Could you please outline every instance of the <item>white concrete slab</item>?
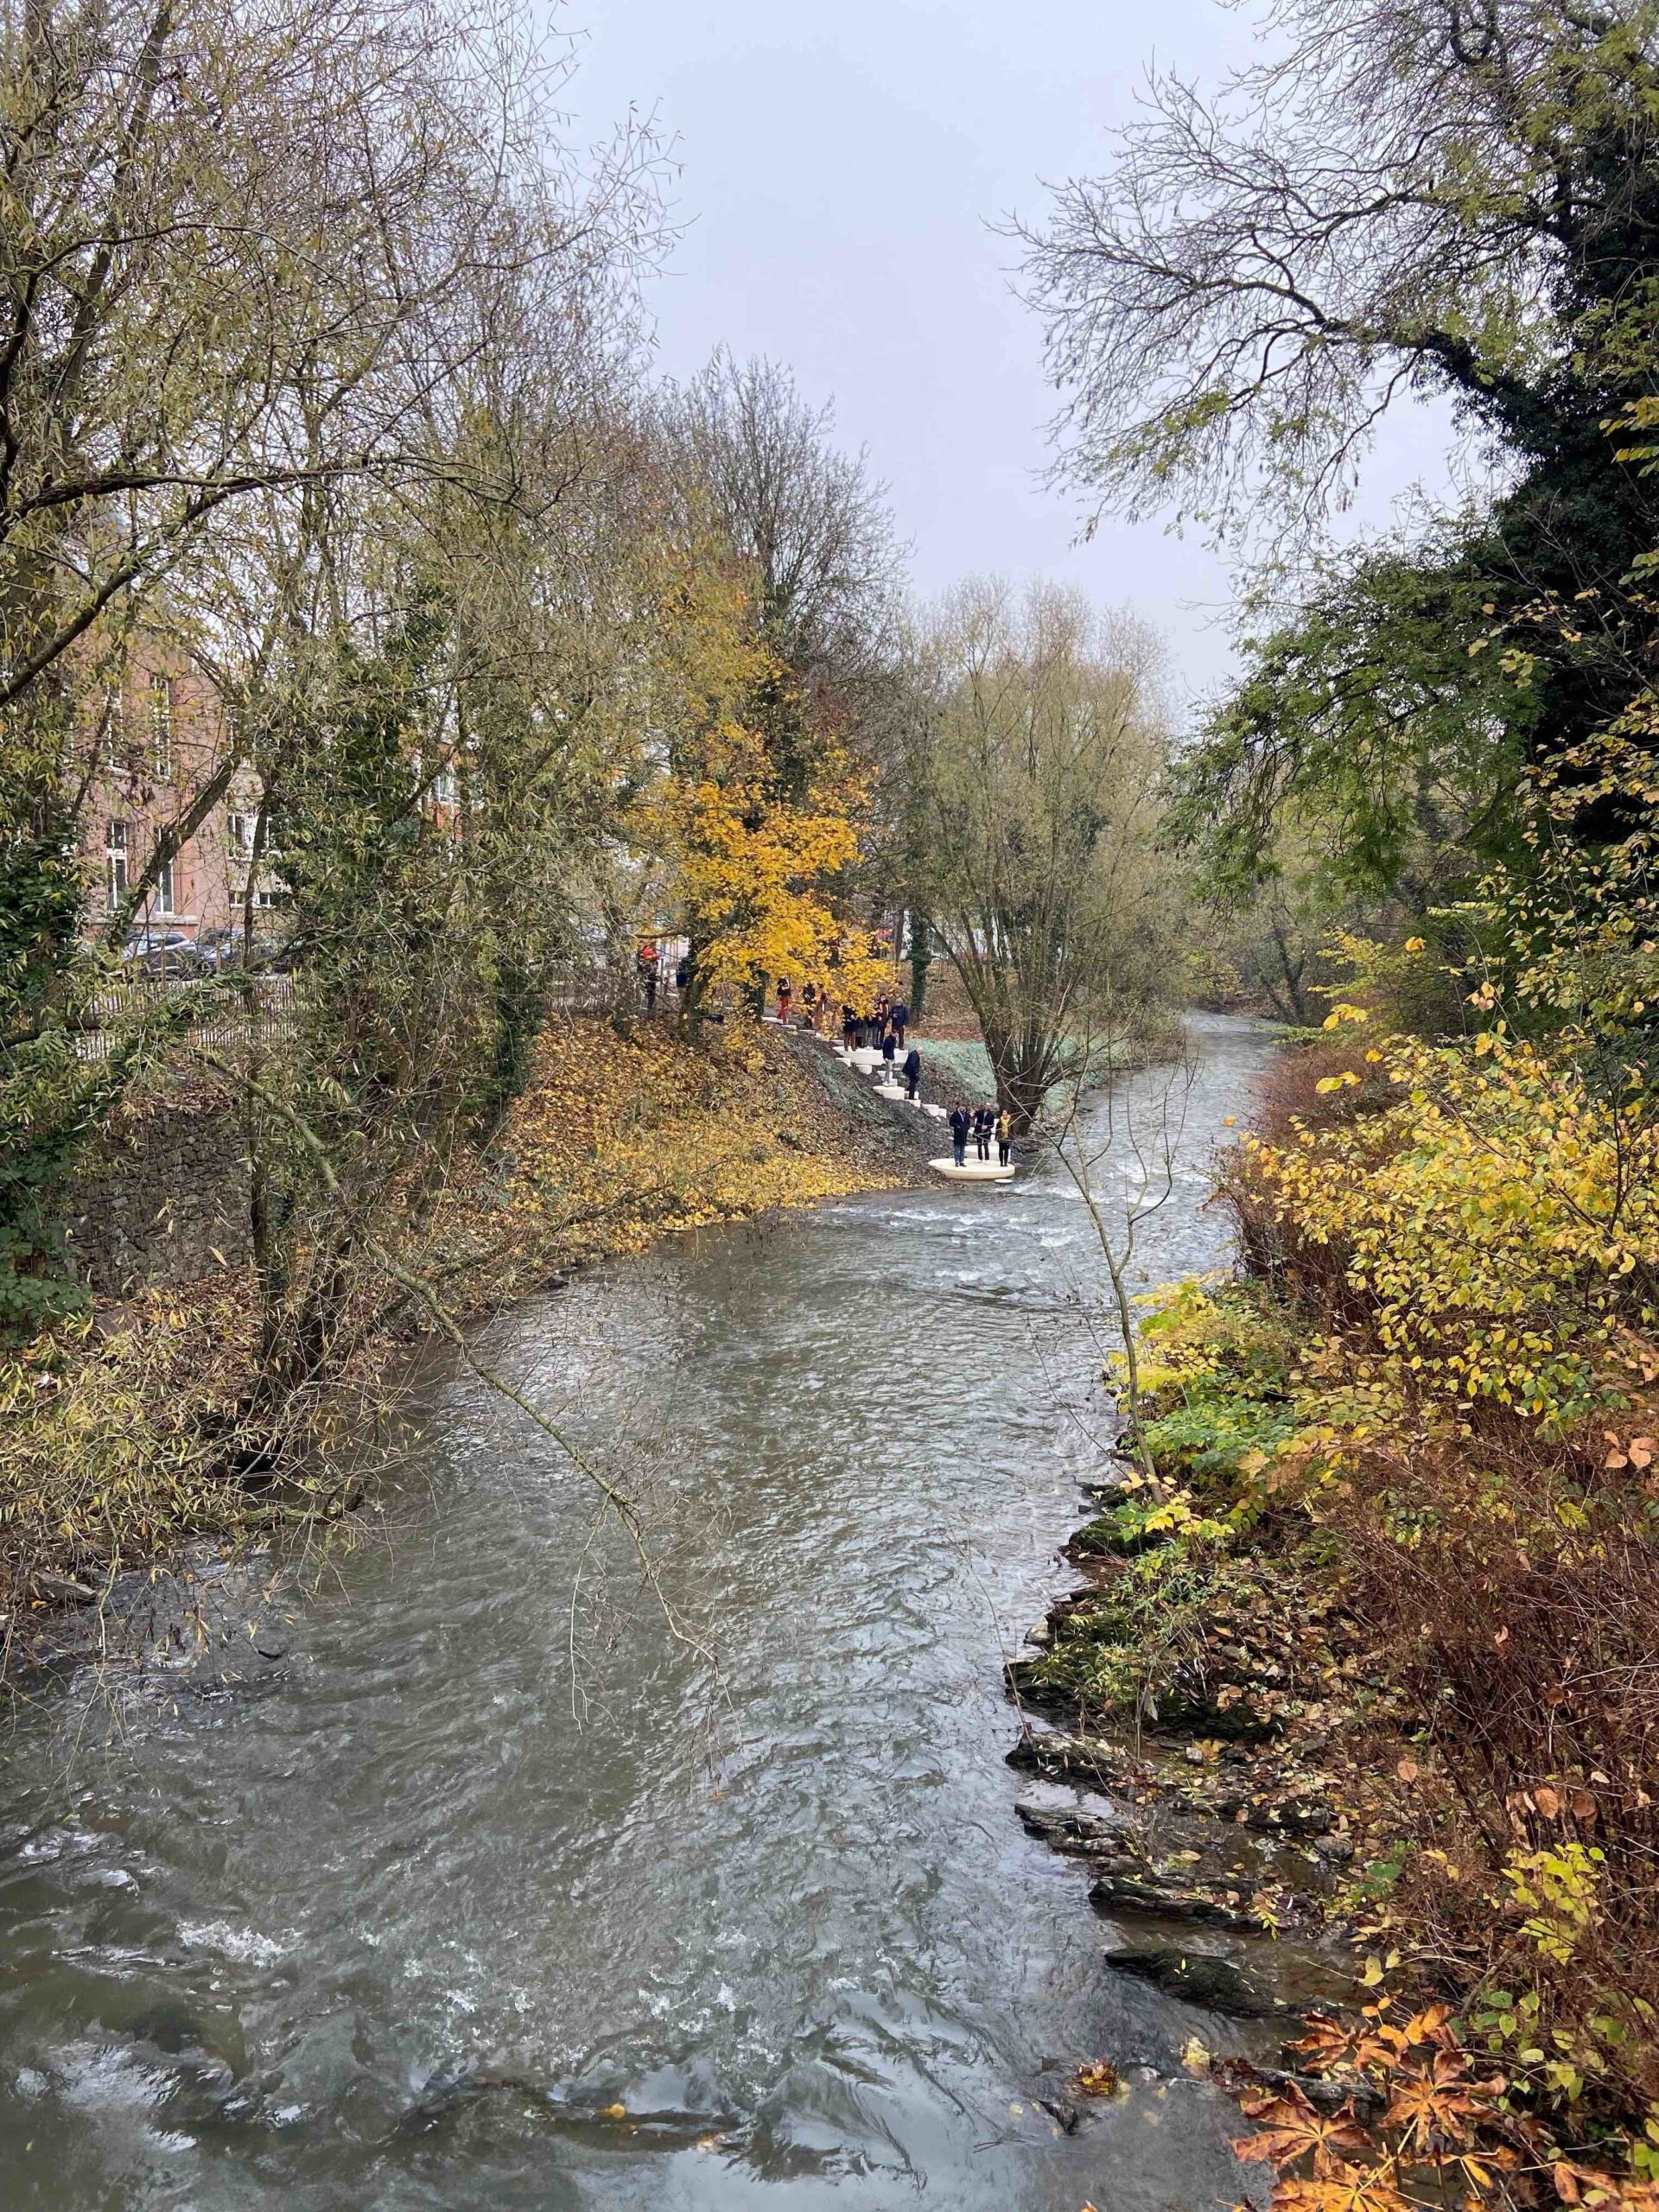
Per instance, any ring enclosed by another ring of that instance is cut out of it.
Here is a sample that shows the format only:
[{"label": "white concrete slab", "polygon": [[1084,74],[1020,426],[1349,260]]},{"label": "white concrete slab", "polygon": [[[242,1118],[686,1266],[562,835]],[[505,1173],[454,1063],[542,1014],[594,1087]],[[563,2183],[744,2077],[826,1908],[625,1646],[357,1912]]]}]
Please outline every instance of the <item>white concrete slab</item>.
[{"label": "white concrete slab", "polygon": [[1015,1170],[1013,1165],[1004,1166],[994,1162],[983,1162],[974,1160],[958,1166],[951,1158],[930,1160],[930,1166],[947,1180],[961,1182],[1007,1183],[1014,1180]]}]

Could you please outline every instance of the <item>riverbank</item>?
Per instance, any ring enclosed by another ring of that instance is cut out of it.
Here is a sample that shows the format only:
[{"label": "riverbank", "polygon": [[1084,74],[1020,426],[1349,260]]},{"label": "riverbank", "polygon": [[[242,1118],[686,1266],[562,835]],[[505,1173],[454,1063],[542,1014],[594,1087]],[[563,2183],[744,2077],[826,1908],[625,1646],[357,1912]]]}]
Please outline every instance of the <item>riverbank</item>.
[{"label": "riverbank", "polygon": [[[362,1452],[346,1448],[395,1411],[400,1349],[435,1325],[430,1308],[378,1274],[365,1274],[356,1346],[344,1374],[302,1412],[312,1449],[299,1461],[279,1461],[249,1423],[257,1368],[257,1300],[251,1270],[226,1265],[189,1282],[95,1300],[85,1313],[41,1339],[0,1376],[0,1674],[27,1660],[61,1607],[96,1608],[121,1573],[167,1560],[196,1541],[232,1548],[342,1518],[361,1484]],[[458,1323],[470,1324],[581,1267],[698,1227],[925,1181],[937,1126],[885,1103],[813,1042],[763,1025],[718,1025],[691,1043],[664,1020],[558,1020],[539,1039],[530,1081],[491,1147],[465,1158],[429,1216],[421,1245],[394,1255]]]},{"label": "riverbank", "polygon": [[[1657,1344],[1606,1296],[1608,1253],[1598,1245],[1580,1295],[1569,1265],[1578,1221],[1554,1202],[1563,1141],[1586,1192],[1595,1169],[1593,1119],[1561,1070],[1481,1068],[1493,1058],[1390,1039],[1360,1051],[1332,1040],[1281,1062],[1251,1117],[1258,1129],[1222,1173],[1254,1271],[1239,1281],[1189,1280],[1155,1300],[1141,1338],[1141,1438],[1155,1475],[1126,1463],[1069,1550],[1085,1579],[1052,1613],[1013,1687],[1050,1719],[1021,1742],[1020,1761],[1068,1789],[1079,1783],[1144,1814],[1136,1843],[1047,1811],[1061,1847],[1105,1853],[1095,1901],[1193,1927],[1168,1973],[1210,1986],[1223,1930],[1311,1942],[1357,1984],[1267,2068],[1222,2069],[1262,2126],[1255,2149],[1280,2175],[1278,2202],[1302,2205],[1322,2179],[1391,2208],[1431,2200],[1442,2182],[1502,2206],[1585,2202],[1652,2212],[1659,2135],[1652,1809],[1659,1791],[1648,1718]],[[1219,1996],[1283,2001],[1270,1976],[1241,1990],[1224,1958]],[[1342,2131],[1320,2149],[1321,2114]]]}]

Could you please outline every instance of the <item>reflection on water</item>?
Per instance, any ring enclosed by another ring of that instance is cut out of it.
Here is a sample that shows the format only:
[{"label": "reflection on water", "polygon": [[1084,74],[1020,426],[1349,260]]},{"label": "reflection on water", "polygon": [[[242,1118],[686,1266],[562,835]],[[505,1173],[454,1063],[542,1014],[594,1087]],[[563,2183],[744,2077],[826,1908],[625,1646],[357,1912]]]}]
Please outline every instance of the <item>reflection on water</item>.
[{"label": "reflection on water", "polygon": [[[108,1709],[73,1688],[19,1722],[0,1789],[0,2182],[8,2207],[521,2207],[945,2206],[956,2212],[1134,2212],[1231,2204],[1243,2194],[1218,2100],[1181,2074],[1174,2054],[1202,2018],[1097,1964],[1106,1929],[1084,1903],[1080,1872],[1026,1838],[1014,1816],[1001,1662],[1041,1609],[1109,1413],[1091,1379],[1106,1338],[1082,1206],[1052,1166],[1006,1192],[891,1193],[702,1237],[515,1312],[489,1332],[493,1357],[589,1446],[651,1492],[660,1577],[685,1633],[642,1593],[558,1449],[466,1378],[427,1388],[424,1441],[391,1508],[392,1543],[359,1554],[226,1678],[225,1655]],[[1148,1281],[1224,1259],[1225,1224],[1202,1208],[1210,1149],[1271,1046],[1247,1024],[1206,1020],[1174,1195],[1146,1240]],[[1073,2136],[1039,2101],[1093,2054],[1147,2075]]]}]

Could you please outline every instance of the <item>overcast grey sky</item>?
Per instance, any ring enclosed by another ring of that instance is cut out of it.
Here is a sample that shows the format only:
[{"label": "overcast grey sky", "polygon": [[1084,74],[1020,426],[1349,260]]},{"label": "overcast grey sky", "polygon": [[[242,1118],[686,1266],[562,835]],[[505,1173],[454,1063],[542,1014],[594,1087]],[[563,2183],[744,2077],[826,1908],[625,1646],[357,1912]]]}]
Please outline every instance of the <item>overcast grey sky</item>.
[{"label": "overcast grey sky", "polygon": [[[1040,213],[1046,181],[1102,166],[1109,130],[1130,117],[1149,60],[1211,79],[1249,52],[1250,11],[1198,0],[1135,7],[1114,0],[570,0],[559,24],[584,36],[569,98],[579,137],[595,138],[630,110],[655,111],[681,165],[676,210],[685,233],[651,295],[663,365],[674,374],[696,369],[717,344],[787,361],[810,397],[834,399],[840,437],[866,448],[890,492],[918,591],[931,594],[974,569],[1068,577],[1104,603],[1133,606],[1169,637],[1179,687],[1191,695],[1214,685],[1226,665],[1229,570],[1196,539],[1169,536],[1160,524],[1106,524],[1090,543],[1077,544],[1076,510],[1040,481],[1053,395],[1044,384],[1037,322],[1010,289],[1013,247],[988,226],[1010,213]],[[1369,478],[1358,517],[1380,520],[1421,467],[1440,475],[1440,433],[1425,418],[1391,429]]]}]

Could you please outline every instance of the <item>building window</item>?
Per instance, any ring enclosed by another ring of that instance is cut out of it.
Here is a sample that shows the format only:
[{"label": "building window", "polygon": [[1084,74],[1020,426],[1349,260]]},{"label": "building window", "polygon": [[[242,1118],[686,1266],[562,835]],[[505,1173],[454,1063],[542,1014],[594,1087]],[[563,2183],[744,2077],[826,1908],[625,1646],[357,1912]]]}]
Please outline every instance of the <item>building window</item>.
[{"label": "building window", "polygon": [[156,894],[158,909],[162,915],[170,916],[175,912],[175,867],[172,859],[162,863],[157,874]]},{"label": "building window", "polygon": [[164,783],[171,780],[173,773],[174,717],[171,679],[164,675],[156,675],[151,677],[149,695],[151,766],[156,780]]},{"label": "building window", "polygon": [[127,823],[120,820],[111,820],[106,826],[105,859],[106,862],[106,906],[111,913],[117,912],[124,902],[128,891]]},{"label": "building window", "polygon": [[255,829],[255,817],[243,812],[231,811],[226,816],[227,844],[231,854],[246,858],[252,854]]},{"label": "building window", "polygon": [[110,687],[105,696],[102,722],[100,753],[101,764],[108,772],[122,772],[126,766],[124,696],[119,684]]}]

